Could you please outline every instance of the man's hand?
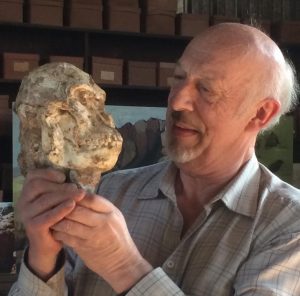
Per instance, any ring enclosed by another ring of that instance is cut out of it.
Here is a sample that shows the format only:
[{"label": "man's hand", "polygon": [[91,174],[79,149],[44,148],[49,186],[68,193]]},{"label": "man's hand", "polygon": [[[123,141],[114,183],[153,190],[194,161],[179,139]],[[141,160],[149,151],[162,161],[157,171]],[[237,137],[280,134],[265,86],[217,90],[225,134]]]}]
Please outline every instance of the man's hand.
[{"label": "man's hand", "polygon": [[123,292],[132,286],[145,275],[152,270],[152,266],[141,256],[131,237],[127,228],[125,220],[122,214],[114,205],[104,198],[97,195],[87,195],[82,200],[78,202],[74,210],[62,220],[51,228],[55,230],[53,234],[56,239],[61,241],[74,249],[88,267],[106,280],[117,293]]},{"label": "man's hand", "polygon": [[62,219],[74,209],[76,202],[84,197],[85,191],[77,189],[76,185],[63,183],[65,180],[65,174],[51,169],[38,169],[28,173],[22,191],[21,196],[17,205],[17,210],[21,221],[24,225],[29,242],[28,261],[29,266],[41,279],[46,280],[51,276],[55,268],[57,256],[62,248],[62,244],[54,239],[50,227]]}]

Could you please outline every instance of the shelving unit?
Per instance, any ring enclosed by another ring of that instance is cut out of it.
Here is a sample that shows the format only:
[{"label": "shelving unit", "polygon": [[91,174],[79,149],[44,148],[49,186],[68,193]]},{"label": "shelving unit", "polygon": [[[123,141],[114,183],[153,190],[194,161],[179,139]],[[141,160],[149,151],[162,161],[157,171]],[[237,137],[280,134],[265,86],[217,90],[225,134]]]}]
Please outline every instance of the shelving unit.
[{"label": "shelving unit", "polygon": [[[163,35],[155,35],[142,33],[118,32],[102,30],[47,26],[18,23],[0,23],[0,35],[1,39],[6,41],[0,43],[0,55],[4,52],[35,53],[39,53],[41,64],[45,63],[49,55],[84,56],[84,70],[91,74],[91,56],[99,56],[115,58],[121,58],[125,60],[138,60],[156,62],[162,61],[167,62],[175,62],[180,56],[185,47],[191,38],[187,37]],[[114,105],[159,106],[166,106],[167,101],[168,89],[159,87],[144,87],[105,85],[100,86],[107,91],[107,103]],[[9,94],[13,102],[21,81],[0,79],[0,94]]]}]

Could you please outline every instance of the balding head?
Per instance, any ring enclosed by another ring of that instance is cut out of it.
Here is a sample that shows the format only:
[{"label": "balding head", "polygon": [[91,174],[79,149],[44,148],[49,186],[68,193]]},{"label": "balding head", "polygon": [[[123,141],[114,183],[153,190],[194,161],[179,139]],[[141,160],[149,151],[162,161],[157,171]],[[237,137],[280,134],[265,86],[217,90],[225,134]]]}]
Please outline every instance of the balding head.
[{"label": "balding head", "polygon": [[224,23],[211,27],[207,30],[193,39],[185,50],[184,55],[196,56],[205,53],[206,59],[222,64],[226,63],[231,76],[236,88],[232,90],[231,95],[240,97],[242,105],[267,98],[273,98],[280,102],[281,107],[279,112],[270,122],[268,126],[271,126],[276,123],[281,115],[289,111],[295,105],[297,98],[297,86],[294,69],[291,65],[284,57],[281,51],[274,41],[261,31],[251,26],[235,23]]}]

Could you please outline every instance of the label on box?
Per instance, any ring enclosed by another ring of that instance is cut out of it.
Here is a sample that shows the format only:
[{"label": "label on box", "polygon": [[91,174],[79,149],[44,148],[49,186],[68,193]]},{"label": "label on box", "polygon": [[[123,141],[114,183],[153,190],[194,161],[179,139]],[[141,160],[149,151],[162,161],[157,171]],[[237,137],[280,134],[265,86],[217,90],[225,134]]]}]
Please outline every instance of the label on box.
[{"label": "label on box", "polygon": [[106,80],[113,81],[115,80],[115,75],[114,75],[115,73],[111,71],[101,71],[100,75],[100,79],[102,80]]},{"label": "label on box", "polygon": [[30,66],[29,62],[14,62],[13,65],[13,71],[18,72],[28,72],[30,68]]}]

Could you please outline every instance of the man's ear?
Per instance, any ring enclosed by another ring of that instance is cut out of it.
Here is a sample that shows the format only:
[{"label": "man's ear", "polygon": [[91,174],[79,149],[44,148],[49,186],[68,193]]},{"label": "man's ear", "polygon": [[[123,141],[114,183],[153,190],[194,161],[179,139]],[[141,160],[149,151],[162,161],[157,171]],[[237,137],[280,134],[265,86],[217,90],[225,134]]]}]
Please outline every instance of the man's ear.
[{"label": "man's ear", "polygon": [[260,130],[266,126],[275,115],[279,112],[281,105],[279,101],[272,98],[266,98],[259,102],[257,106],[256,107],[256,113],[254,117],[250,120],[248,124],[247,129],[255,129]]}]

